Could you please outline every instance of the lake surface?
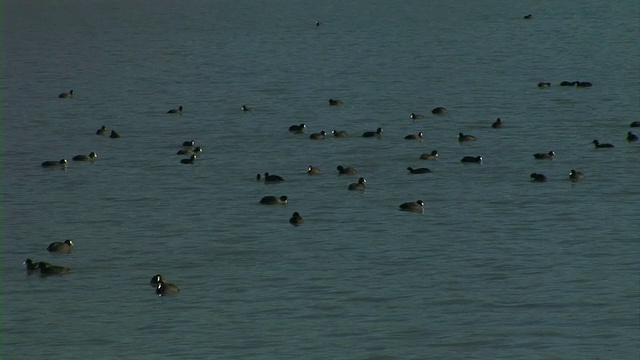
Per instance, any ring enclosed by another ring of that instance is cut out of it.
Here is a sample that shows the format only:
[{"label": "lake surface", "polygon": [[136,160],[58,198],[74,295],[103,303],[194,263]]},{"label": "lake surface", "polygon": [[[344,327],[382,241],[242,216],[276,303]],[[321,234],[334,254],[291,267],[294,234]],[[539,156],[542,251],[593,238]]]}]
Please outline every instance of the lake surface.
[{"label": "lake surface", "polygon": [[[3,359],[164,359],[637,359],[640,355],[640,248],[638,241],[640,142],[625,142],[630,122],[640,120],[639,2],[471,1],[153,1],[6,1],[2,2],[2,135],[1,350]],[[69,275],[43,278],[25,273],[25,258],[71,267]],[[176,296],[158,297],[148,281],[158,272],[182,288]],[[193,139],[204,149],[193,166],[180,164],[181,142]],[[72,255],[48,254],[47,244],[72,238],[76,244]],[[346,130],[351,137],[310,141],[310,132]],[[424,214],[399,211],[399,204],[424,199]],[[287,206],[258,205],[265,195],[288,196]],[[280,174],[286,181],[275,185],[256,181],[256,173]],[[67,170],[41,168],[42,161],[68,158]],[[364,193],[346,190],[360,175],[368,180]],[[98,153],[95,163],[70,161],[74,154]],[[591,88],[559,87],[563,80],[593,82]],[[94,135],[102,125],[123,135],[118,139]],[[359,176],[338,176],[337,165],[356,167]],[[571,168],[584,172],[585,180],[573,184],[567,179]],[[461,157],[483,155],[483,164],[460,164]],[[287,223],[294,210],[306,219],[298,228]],[[406,167],[428,167],[432,173],[409,176]],[[421,153],[439,150],[438,161],[418,160]],[[305,135],[290,134],[289,125],[306,123]],[[535,160],[532,154],[554,150],[554,160]],[[477,142],[458,143],[458,132],[476,135]],[[614,149],[593,149],[592,139],[615,144]],[[529,173],[545,173],[548,183],[531,183]],[[362,138],[362,132],[384,128],[380,138]],[[402,139],[421,130],[425,134],[422,142]],[[310,164],[324,170],[311,177],[305,172]],[[430,114],[437,105],[449,109],[444,116]],[[184,105],[183,115],[166,115],[166,111]],[[74,90],[73,99],[58,99],[58,93]],[[495,118],[502,118],[503,129],[490,128]],[[328,106],[329,98],[343,100],[343,106]],[[411,112],[423,114],[425,119],[410,120]],[[537,88],[541,81],[553,83],[548,89]]]}]

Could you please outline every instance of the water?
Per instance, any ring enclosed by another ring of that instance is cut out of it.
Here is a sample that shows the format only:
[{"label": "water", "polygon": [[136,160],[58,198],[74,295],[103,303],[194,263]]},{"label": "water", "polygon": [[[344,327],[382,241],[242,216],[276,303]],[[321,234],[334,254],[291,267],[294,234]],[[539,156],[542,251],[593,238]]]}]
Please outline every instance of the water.
[{"label": "water", "polygon": [[[2,31],[2,355],[6,359],[48,358],[391,359],[638,359],[639,333],[637,191],[639,144],[623,141],[629,125],[640,113],[638,2],[536,3],[490,2],[257,2],[195,1],[145,3],[61,0],[57,1],[3,1]],[[21,262],[28,258],[72,267],[72,274],[62,277],[27,276]],[[316,141],[286,131],[291,124],[307,123],[308,132],[346,130],[351,138]],[[70,162],[67,171],[40,168],[41,162],[97,151],[96,164]],[[147,281],[159,272],[183,288],[176,297],[157,297]],[[191,138],[205,149],[195,166],[180,165],[176,151]],[[355,194],[345,188],[358,177],[337,176],[336,165],[355,166],[367,180],[367,191]],[[69,238],[77,242],[73,255],[49,255],[47,244]],[[257,201],[264,195],[288,195],[287,207],[260,206]],[[284,184],[265,185],[254,180],[256,173],[271,172],[287,178]],[[400,202],[425,200],[425,214],[398,212]],[[121,140],[95,136],[93,132],[103,124],[123,135]],[[562,80],[593,82],[590,89],[559,88]],[[588,176],[579,184],[568,183],[567,174],[574,167]],[[547,184],[529,183],[530,172],[542,172],[551,179]],[[590,143],[594,138],[617,145],[613,150],[595,150]],[[484,155],[483,165],[458,163],[464,155]],[[300,212],[306,223],[296,228],[286,222],[294,210]],[[534,161],[533,152],[556,151],[554,161]],[[407,175],[406,166],[431,168],[430,175]],[[457,132],[475,134],[478,142],[458,144]],[[363,139],[361,132],[384,128],[381,139]],[[419,155],[437,148],[439,161],[420,161]],[[401,140],[406,134],[425,131],[424,142]],[[305,172],[308,165],[319,166],[325,173],[310,177]],[[74,88],[75,98],[61,101],[56,94]],[[436,105],[449,108],[447,116],[430,115]],[[184,105],[182,116],[165,115],[166,110]],[[344,107],[328,107],[328,98],[343,99]],[[505,124],[501,130],[489,127],[498,116]],[[410,112],[425,114],[424,120],[409,121]],[[551,89],[537,89],[538,81],[552,81]],[[239,110],[244,103],[257,110],[245,113]]]}]

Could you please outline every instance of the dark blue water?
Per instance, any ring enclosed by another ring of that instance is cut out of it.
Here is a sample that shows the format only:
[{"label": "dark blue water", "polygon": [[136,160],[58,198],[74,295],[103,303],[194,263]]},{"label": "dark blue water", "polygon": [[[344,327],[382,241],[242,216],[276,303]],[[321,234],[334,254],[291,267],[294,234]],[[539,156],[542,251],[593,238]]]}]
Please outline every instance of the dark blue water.
[{"label": "dark blue water", "polygon": [[[312,2],[198,1],[138,3],[119,1],[8,1],[2,3],[2,188],[2,357],[9,359],[45,358],[398,359],[637,359],[640,352],[638,274],[640,270],[637,221],[640,144],[624,141],[631,122],[640,119],[639,4],[635,1],[574,3],[540,2]],[[21,263],[27,258],[71,267],[71,274],[57,277],[28,276]],[[183,289],[176,297],[158,297],[147,282],[159,272]],[[41,168],[40,162],[97,152],[96,163],[70,162],[65,170]],[[180,143],[193,139],[204,149],[194,165],[180,165]],[[48,254],[48,243],[72,238],[76,244],[72,255]],[[311,141],[310,132],[345,130],[352,136]],[[264,195],[289,196],[287,206],[264,206],[257,203]],[[398,211],[399,204],[422,199],[426,205],[423,214]],[[268,185],[254,180],[257,172],[283,175],[285,183]],[[123,135],[119,140],[94,135],[102,125]],[[368,181],[364,193],[346,190],[360,175]],[[336,165],[357,167],[359,176],[337,176]],[[559,87],[562,80],[593,82],[592,88]],[[587,177],[576,184],[567,180],[570,169],[582,170]],[[294,210],[306,219],[300,228],[287,224]],[[553,161],[534,160],[532,153],[556,151]],[[459,159],[482,154],[484,164],[461,164]],[[290,134],[289,125],[306,123],[306,135]],[[431,168],[430,174],[408,175],[407,166]],[[545,173],[548,183],[530,183],[531,172]],[[592,139],[615,144],[614,149],[593,149]],[[362,132],[384,128],[381,138],[361,138]],[[476,142],[458,143],[458,132],[476,135]],[[438,161],[419,160],[419,155],[437,149]],[[423,142],[404,140],[403,136],[423,131]],[[184,106],[183,115],[166,115],[167,109]],[[310,177],[305,171],[312,164],[324,173]],[[450,110],[440,117],[430,113],[437,105]],[[58,99],[57,94],[74,89],[73,99]],[[489,126],[498,116],[505,124],[500,130]],[[343,106],[328,106],[328,98],[344,100]],[[553,83],[547,90],[535,86],[540,80]],[[410,121],[411,112],[425,115],[424,119]],[[255,111],[242,112],[243,103]]]}]

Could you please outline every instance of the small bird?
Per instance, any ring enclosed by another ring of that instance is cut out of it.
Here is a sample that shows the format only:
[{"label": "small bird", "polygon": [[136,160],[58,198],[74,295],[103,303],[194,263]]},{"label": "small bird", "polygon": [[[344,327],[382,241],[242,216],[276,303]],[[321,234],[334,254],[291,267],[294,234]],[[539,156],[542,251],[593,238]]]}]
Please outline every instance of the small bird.
[{"label": "small bird", "polygon": [[425,153],[421,154],[420,159],[423,160],[437,160],[438,158],[438,151],[436,150],[434,150],[429,153]]},{"label": "small bird", "polygon": [[120,138],[121,136],[116,131],[112,130],[109,137],[112,138]]},{"label": "small bird", "polygon": [[176,108],[173,108],[167,111],[167,114],[182,114],[183,110],[183,106],[179,106],[176,110]]},{"label": "small bird", "polygon": [[414,202],[406,202],[402,204],[399,206],[400,210],[404,211],[419,212],[423,212],[424,208],[424,203],[422,200],[418,200]]},{"label": "small bird", "polygon": [[73,96],[74,90],[70,90],[69,92],[64,92],[59,94],[58,97],[61,98],[72,98]]},{"label": "small bird", "polygon": [[47,248],[48,251],[52,253],[66,254],[70,254],[71,253],[74,246],[75,245],[72,240],[66,240],[63,242],[52,242]]},{"label": "small bird", "polygon": [[328,99],[329,105],[334,106],[343,105],[343,101],[336,99]]},{"label": "small bird", "polygon": [[333,130],[332,133],[336,138],[344,138],[349,136],[347,132],[345,131],[343,131]]},{"label": "small bird", "polygon": [[422,174],[431,172],[430,169],[426,168],[417,168],[407,167],[407,171],[408,170],[410,174]]},{"label": "small bird", "polygon": [[553,159],[554,155],[555,157],[555,153],[554,151],[550,151],[547,153],[537,153],[533,154],[534,158],[539,160],[546,159]]},{"label": "small bird", "polygon": [[203,151],[203,149],[199,146],[196,147],[192,149],[188,148],[178,150],[176,154],[179,155],[189,155],[189,156],[197,154]]},{"label": "small bird", "polygon": [[458,141],[461,142],[476,141],[476,137],[472,135],[466,135],[460,132],[458,135]]},{"label": "small bird", "polygon": [[322,131],[318,133],[313,133],[310,135],[310,139],[315,140],[320,140],[325,139],[326,133],[325,131]]},{"label": "small bird", "polygon": [[185,159],[181,159],[180,163],[183,164],[195,164],[195,160],[197,159],[197,155],[194,154],[189,157],[191,158]]},{"label": "small bird", "polygon": [[596,149],[603,148],[613,148],[614,146],[613,144],[607,143],[599,143],[599,142],[597,139],[592,141]]},{"label": "small bird", "polygon": [[357,174],[357,170],[354,168],[350,167],[346,167],[346,168],[341,165],[338,165],[337,168],[339,175],[355,175]]},{"label": "small bird", "polygon": [[423,132],[420,132],[416,134],[410,134],[405,136],[404,139],[409,140],[417,140],[422,141],[423,137]]},{"label": "small bird", "polygon": [[180,288],[178,288],[175,284],[167,283],[163,282],[165,281],[159,281],[156,286],[156,294],[159,296],[163,296],[176,294],[180,292]]},{"label": "small bird", "polygon": [[42,167],[59,167],[66,168],[68,162],[66,159],[62,159],[58,161],[46,161],[41,164]]},{"label": "small bird", "polygon": [[67,273],[70,272],[70,268],[67,267],[48,264],[48,263],[47,263],[42,262],[38,263],[40,271],[41,276],[58,275],[62,275]]},{"label": "small bird", "polygon": [[303,224],[304,220],[300,215],[298,212],[294,212],[289,220],[289,223],[295,226],[299,226],[299,225]]},{"label": "small bird", "polygon": [[291,125],[289,128],[289,132],[295,133],[296,134],[300,134],[304,133],[306,126],[305,124],[301,124],[297,125]]},{"label": "small bird", "polygon": [[502,122],[500,118],[498,118],[492,123],[491,127],[494,128],[502,128],[503,123]]},{"label": "small bird", "polygon": [[549,82],[540,82],[536,85],[540,88],[547,88],[551,86],[551,83]]},{"label": "small bird", "polygon": [[267,183],[273,183],[286,181],[282,177],[274,174],[270,174],[267,172],[265,172],[264,175],[264,182]]},{"label": "small bird", "polygon": [[483,161],[483,160],[482,156],[464,156],[460,161],[464,163],[482,163]]},{"label": "small bird", "polygon": [[267,205],[286,205],[288,201],[288,197],[283,195],[283,196],[278,197],[274,196],[264,196],[259,202],[260,204]]},{"label": "small bird", "polygon": [[545,182],[547,181],[547,177],[543,174],[539,173],[531,173],[530,176],[531,181],[536,182]]},{"label": "small bird", "polygon": [[307,173],[310,175],[321,174],[322,172],[320,168],[310,165],[309,165],[307,169]]},{"label": "small bird", "polygon": [[106,126],[103,125],[102,127],[97,130],[96,131],[96,135],[106,135]]},{"label": "small bird", "polygon": [[379,136],[381,135],[383,131],[382,128],[377,128],[377,130],[375,131],[367,131],[363,133],[362,137],[372,137]]},{"label": "small bird", "polygon": [[626,140],[629,142],[634,142],[639,140],[639,137],[635,134],[630,131],[627,134]]},{"label": "small bird", "polygon": [[348,190],[357,191],[364,191],[365,189],[365,185],[366,181],[365,178],[361,177],[360,177],[357,183],[352,183],[348,186]]},{"label": "small bird", "polygon": [[251,111],[255,110],[254,109],[245,105],[242,105],[241,109],[245,112]]},{"label": "small bird", "polygon": [[93,161],[97,158],[97,154],[94,152],[92,152],[87,155],[82,154],[74,156],[72,159],[74,161]]},{"label": "small bird", "polygon": [[420,114],[412,113],[410,115],[410,119],[414,120],[423,119],[424,119],[424,116]]},{"label": "small bird", "polygon": [[569,175],[569,180],[575,182],[583,179],[584,178],[584,174],[582,172],[571,169]]},{"label": "small bird", "polygon": [[446,114],[448,112],[446,108],[442,107],[437,107],[432,110],[432,114],[440,115],[442,114]]}]

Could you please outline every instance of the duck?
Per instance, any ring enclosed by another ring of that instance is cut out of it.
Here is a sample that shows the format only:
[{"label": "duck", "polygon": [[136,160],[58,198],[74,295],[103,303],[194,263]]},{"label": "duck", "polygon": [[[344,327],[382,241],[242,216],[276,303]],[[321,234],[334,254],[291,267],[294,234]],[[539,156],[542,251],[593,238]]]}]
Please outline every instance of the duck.
[{"label": "duck", "polygon": [[187,140],[182,143],[182,146],[186,148],[190,148],[195,146],[195,140]]},{"label": "duck", "polygon": [[294,212],[289,220],[289,223],[295,226],[298,226],[304,223],[304,219],[302,218],[298,212]]},{"label": "duck", "polygon": [[96,130],[96,135],[106,135],[106,126],[102,125],[104,126],[100,126],[102,127]]},{"label": "duck", "polygon": [[183,110],[183,106],[179,106],[176,110],[176,108],[173,108],[167,111],[167,114],[182,114]]},{"label": "duck", "polygon": [[575,87],[591,87],[592,85],[592,83],[590,82],[583,82],[577,81],[575,85],[577,86]]},{"label": "duck", "polygon": [[585,177],[583,173],[582,172],[571,169],[569,175],[569,180],[575,182],[581,180]]},{"label": "duck", "polygon": [[176,294],[180,292],[180,288],[174,284],[168,283],[163,282],[165,281],[159,281],[156,286],[156,294],[159,296],[163,296]]},{"label": "duck", "polygon": [[424,160],[437,160],[438,158],[438,151],[436,150],[434,150],[429,153],[424,153],[420,155],[419,159]]},{"label": "duck", "polygon": [[365,189],[365,185],[366,181],[364,177],[360,177],[358,181],[359,182],[349,184],[348,189],[348,190],[355,191],[364,191]]},{"label": "duck", "polygon": [[492,124],[491,127],[495,129],[498,128],[502,128],[503,123],[502,122],[501,118],[497,118]]},{"label": "duck", "polygon": [[547,153],[534,153],[533,155],[535,159],[540,159],[538,160],[547,159],[553,159],[554,155],[555,157],[555,153],[554,151],[550,151]]},{"label": "duck", "polygon": [[613,144],[607,143],[601,143],[596,139],[592,141],[596,149],[603,148],[613,148],[614,146]]},{"label": "duck", "polygon": [[316,21],[315,25],[318,26],[322,25],[321,24],[321,22],[320,21]]},{"label": "duck", "polygon": [[307,169],[307,173],[310,175],[321,174],[322,172],[323,171],[319,168],[311,165],[309,165]]},{"label": "duck", "polygon": [[530,176],[531,181],[536,182],[545,182],[547,181],[547,177],[543,174],[539,173],[531,173]]},{"label": "duck", "polygon": [[98,155],[94,152],[92,152],[87,155],[82,154],[74,156],[72,159],[74,161],[92,161],[96,160],[97,156]]},{"label": "duck", "polygon": [[357,174],[357,170],[355,168],[351,167],[346,167],[346,168],[341,165],[338,165],[337,168],[339,175],[355,175]]},{"label": "duck", "polygon": [[190,155],[195,155],[203,151],[203,149],[199,146],[196,147],[192,149],[185,148],[185,149],[178,150],[176,154],[179,155],[187,155],[192,156]]},{"label": "duck", "polygon": [[410,119],[414,120],[423,119],[424,119],[424,116],[420,114],[412,113],[410,115]]},{"label": "duck", "polygon": [[527,19],[532,19],[532,15],[530,14],[526,15],[522,18]]},{"label": "duck", "polygon": [[464,163],[482,163],[483,161],[483,157],[481,156],[464,156],[460,161]]},{"label": "duck", "polygon": [[406,202],[399,205],[400,210],[404,211],[419,212],[423,212],[424,208],[424,203],[422,200],[418,200],[414,202]]},{"label": "duck", "polygon": [[306,126],[304,123],[303,124],[295,125],[291,125],[288,130],[293,133],[298,134],[304,133]]},{"label": "duck", "polygon": [[193,154],[187,159],[181,159],[180,162],[182,164],[195,164],[196,158],[197,160],[197,155]]},{"label": "duck", "polygon": [[58,161],[46,161],[41,164],[42,167],[60,167],[64,168],[67,166],[68,162],[66,159],[62,159]]},{"label": "duck", "polygon": [[[39,270],[41,266],[50,266],[50,264],[45,262],[34,262],[29,258],[27,258],[23,263],[26,267],[27,272],[30,276],[34,272]],[[45,265],[40,265],[43,264]]]},{"label": "duck", "polygon": [[540,88],[547,88],[551,86],[551,83],[549,82],[540,82],[536,85]]},{"label": "duck", "polygon": [[[267,183],[281,182],[285,180],[280,176],[272,174],[270,174],[267,172],[265,172],[264,175],[264,182]],[[258,179],[259,181],[259,177],[258,175]]]},{"label": "duck", "polygon": [[432,114],[440,115],[445,114],[448,112],[446,108],[442,107],[437,107],[433,109],[432,110]]},{"label": "duck", "polygon": [[58,97],[61,98],[72,98],[74,93],[74,91],[73,89],[68,92],[64,92],[59,94]]},{"label": "duck", "polygon": [[422,167],[423,168],[417,168],[407,167],[407,171],[408,170],[410,174],[422,174],[431,172],[430,169]]},{"label": "duck", "polygon": [[50,253],[69,254],[71,253],[74,246],[75,245],[72,240],[68,239],[63,242],[52,242],[47,248],[47,249]]},{"label": "duck", "polygon": [[288,201],[288,197],[283,195],[283,196],[278,197],[274,196],[264,196],[259,202],[260,204],[267,205],[286,205]]},{"label": "duck", "polygon": [[245,105],[242,105],[241,110],[244,112],[253,111],[254,109]]},{"label": "duck", "polygon": [[476,137],[472,135],[466,135],[460,132],[457,137],[458,137],[458,141],[461,142],[476,141]]},{"label": "duck", "polygon": [[121,136],[116,131],[112,130],[109,137],[112,138],[120,138]]},{"label": "duck", "polygon": [[310,139],[315,140],[320,140],[325,139],[326,133],[325,131],[322,131],[318,133],[313,133],[310,135]]},{"label": "duck", "polygon": [[328,99],[329,105],[334,106],[343,105],[343,101],[336,99]]},{"label": "duck", "polygon": [[409,140],[417,140],[422,141],[423,137],[423,132],[420,132],[416,134],[410,134],[405,136],[404,139]]},{"label": "duck", "polygon": [[630,131],[628,131],[626,139],[627,141],[632,142],[638,141],[639,139],[638,135],[635,134]]},{"label": "duck", "polygon": [[164,282],[165,280],[161,274],[155,274],[151,279],[149,283],[151,286],[156,287],[159,282]]},{"label": "duck", "polygon": [[372,137],[379,136],[381,135],[383,131],[382,128],[377,128],[377,130],[375,131],[367,131],[363,133],[362,137]]},{"label": "duck", "polygon": [[70,272],[71,269],[67,267],[48,264],[49,263],[40,262],[38,264],[40,271],[41,276],[58,275],[62,275]]},{"label": "duck", "polygon": [[635,121],[631,122],[629,126],[632,127],[640,127],[640,121]]},{"label": "duck", "polygon": [[349,136],[347,132],[345,131],[343,131],[333,130],[332,133],[336,138],[345,138]]}]

